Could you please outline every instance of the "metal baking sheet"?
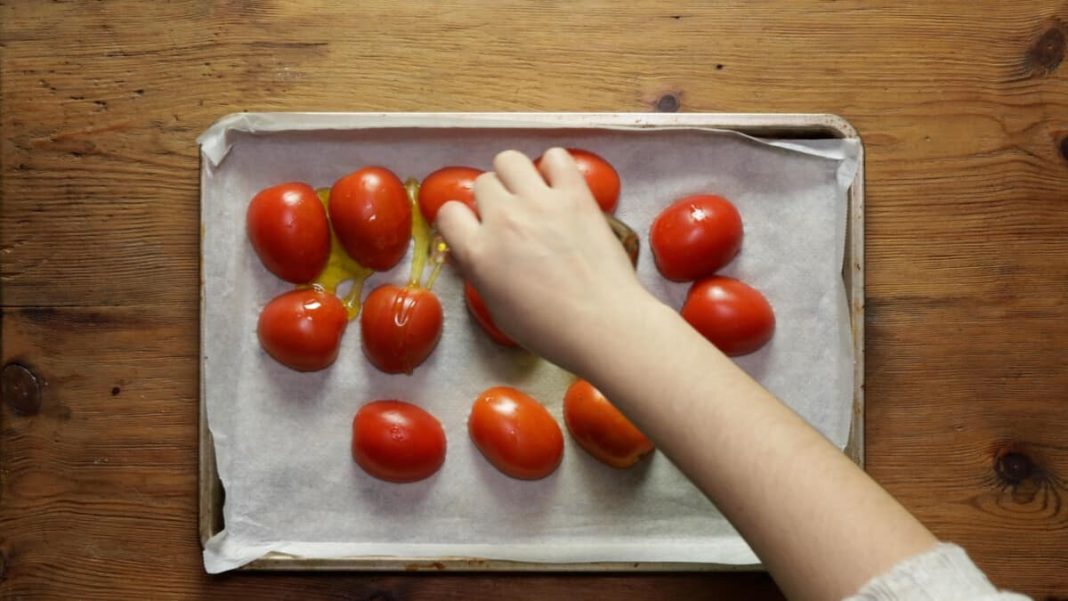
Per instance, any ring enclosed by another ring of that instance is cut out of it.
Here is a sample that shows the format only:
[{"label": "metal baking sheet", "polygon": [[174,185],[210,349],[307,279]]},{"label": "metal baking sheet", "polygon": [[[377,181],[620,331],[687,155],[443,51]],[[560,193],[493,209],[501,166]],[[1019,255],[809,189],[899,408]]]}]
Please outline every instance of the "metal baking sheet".
[{"label": "metal baking sheet", "polygon": [[[857,132],[847,121],[835,115],[808,114],[585,114],[464,113],[460,114],[367,114],[368,127],[402,127],[436,118],[463,127],[531,127],[531,120],[546,128],[567,128],[712,129],[729,130],[764,139],[787,140],[859,139]],[[719,571],[760,569],[759,565],[735,565],[665,562],[622,562],[554,563],[508,561],[470,557],[411,558],[366,556],[330,559],[300,557],[273,552],[238,569],[247,570],[365,570],[534,571]],[[854,384],[851,427],[845,453],[859,465],[864,465],[864,407],[863,388],[864,366],[864,239],[864,178],[863,149],[861,145],[856,176],[849,189],[846,238],[842,275],[849,301],[854,357]],[[225,494],[216,470],[213,445],[207,422],[202,378],[199,422],[200,442],[199,531],[202,544],[223,529],[222,506]],[[336,114],[308,113],[306,121],[308,129],[334,129]],[[242,114],[236,118],[255,122],[257,114]],[[227,148],[214,148],[213,152],[225,154]]]}]

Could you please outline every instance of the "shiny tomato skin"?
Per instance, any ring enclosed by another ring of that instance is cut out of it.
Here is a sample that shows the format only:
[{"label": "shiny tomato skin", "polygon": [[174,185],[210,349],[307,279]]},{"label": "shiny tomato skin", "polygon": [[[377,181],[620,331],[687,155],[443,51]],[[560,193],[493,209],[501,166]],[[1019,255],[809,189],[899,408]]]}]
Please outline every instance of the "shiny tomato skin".
[{"label": "shiny tomato skin", "polygon": [[510,347],[515,347],[519,345],[498,328],[492,318],[484,302],[478,292],[470,282],[465,281],[464,291],[466,306],[476,321],[490,338],[495,342],[503,346]]},{"label": "shiny tomato skin", "polygon": [[444,463],[446,454],[446,437],[440,422],[429,413],[416,405],[398,400],[377,400],[369,403],[360,408],[353,421],[352,455],[355,462],[369,475],[382,480],[398,483],[406,483],[422,480],[436,473]]},{"label": "shiny tomato skin", "polygon": [[387,284],[375,289],[364,302],[360,318],[364,352],[372,364],[383,372],[409,374],[429,357],[440,339],[443,321],[443,309],[435,293],[423,288],[403,287]]},{"label": "shiny tomato skin", "polygon": [[246,230],[252,246],[267,269],[282,279],[292,283],[303,284],[313,281],[325,267],[330,251],[330,228],[325,210],[311,185],[299,182],[290,182],[267,188],[257,193],[249,204],[246,215]]},{"label": "shiny tomato skin", "polygon": [[427,176],[421,184],[418,196],[418,203],[421,211],[427,222],[433,224],[440,209],[446,202],[454,200],[464,203],[477,215],[478,213],[474,193],[474,180],[484,172],[475,168],[458,166],[451,166],[439,169]]},{"label": "shiny tomato skin", "polygon": [[631,467],[654,449],[653,443],[643,434],[589,382],[580,379],[570,386],[565,395],[563,408],[565,423],[572,436],[580,446],[600,461],[612,467],[621,469]]},{"label": "shiny tomato skin", "polygon": [[675,281],[689,281],[711,275],[731,261],[738,253],[742,245],[743,227],[741,217],[734,205],[720,196],[708,195],[696,195],[680,199],[661,212],[653,222],[650,232],[650,244],[658,269],[665,278]]},{"label": "shiny tomato skin", "polygon": [[330,366],[337,357],[341,339],[348,323],[347,311],[342,303],[335,295],[314,289],[300,289],[281,294],[270,301],[261,312],[258,323],[257,332],[262,348],[277,361],[295,370],[302,371],[317,371]]},{"label": "shiny tomato skin", "polygon": [[489,462],[506,475],[519,479],[534,480],[548,476],[559,466],[563,455],[563,437],[559,426],[548,410],[535,400],[521,391],[510,387],[501,386],[491,388],[481,393],[474,403],[468,421],[469,434],[476,446]]},{"label": "shiny tomato skin", "polygon": [[681,311],[682,317],[701,334],[724,353],[733,356],[749,354],[764,346],[773,337],[775,329],[775,318],[773,309],[763,294],[750,286],[736,279],[720,276],[713,276],[697,281],[691,286]]},{"label": "shiny tomato skin", "polygon": [[[566,148],[567,152],[571,155],[584,178],[593,196],[604,213],[612,213],[617,206],[621,188],[621,182],[617,171],[608,161],[593,152],[576,148]],[[541,157],[535,161],[535,165],[540,167]]]},{"label": "shiny tomato skin", "polygon": [[407,251],[411,234],[412,222],[411,204],[408,199],[403,183],[392,171],[382,167],[365,167],[337,180],[331,189],[329,200],[329,214],[332,226],[342,246],[352,258],[366,267],[379,271],[388,270],[397,264]]}]

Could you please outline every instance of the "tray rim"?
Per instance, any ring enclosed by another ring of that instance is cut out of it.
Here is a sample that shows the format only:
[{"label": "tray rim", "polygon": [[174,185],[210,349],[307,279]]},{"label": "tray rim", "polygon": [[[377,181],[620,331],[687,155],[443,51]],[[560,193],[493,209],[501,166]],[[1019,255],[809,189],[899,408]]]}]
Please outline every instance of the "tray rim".
[{"label": "tray rim", "polygon": [[[340,116],[378,121],[363,128],[408,127],[435,128],[445,127],[554,128],[715,129],[730,130],[755,137],[809,139],[834,138],[858,141],[858,169],[848,192],[846,240],[842,272],[849,302],[854,358],[854,390],[850,432],[844,452],[863,469],[865,465],[864,412],[864,146],[856,129],[842,116],[826,113],[387,113],[292,113],[232,113],[217,120],[208,131],[224,127],[227,122],[263,115],[298,115],[325,122]],[[457,556],[441,557],[361,556],[323,559],[271,552],[235,570],[242,571],[424,571],[479,572],[661,572],[756,571],[764,569],[760,563],[743,565],[689,562],[602,562],[556,563],[516,561]],[[214,448],[207,422],[202,364],[204,349],[203,323],[200,319],[200,355],[198,363],[198,530],[201,549],[223,526],[221,510],[224,492],[216,470]],[[204,312],[203,270],[204,236],[200,225],[200,296],[198,321]],[[200,153],[201,203],[208,168]]]}]

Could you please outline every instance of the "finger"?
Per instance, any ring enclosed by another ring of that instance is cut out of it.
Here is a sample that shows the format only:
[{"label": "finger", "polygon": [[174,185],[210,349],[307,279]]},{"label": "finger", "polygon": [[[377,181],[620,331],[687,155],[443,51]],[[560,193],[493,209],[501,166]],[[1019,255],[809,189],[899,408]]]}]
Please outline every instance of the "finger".
[{"label": "finger", "polygon": [[457,201],[449,201],[442,206],[437,215],[436,223],[438,230],[444,238],[454,256],[465,270],[470,259],[472,245],[481,227],[478,218],[470,208],[461,202]]},{"label": "finger", "polygon": [[497,155],[494,160],[494,168],[498,177],[508,190],[517,195],[532,193],[547,189],[547,185],[539,172],[534,166],[530,159],[518,151],[508,150]]},{"label": "finger", "polygon": [[572,157],[564,148],[554,147],[545,152],[540,163],[540,169],[551,186],[555,188],[563,188],[568,189],[580,187],[585,185],[585,180]]},{"label": "finger", "polygon": [[492,213],[504,204],[510,202],[512,195],[505,187],[494,172],[488,172],[480,175],[476,178],[473,189],[476,201],[480,213],[484,218],[488,213]]}]

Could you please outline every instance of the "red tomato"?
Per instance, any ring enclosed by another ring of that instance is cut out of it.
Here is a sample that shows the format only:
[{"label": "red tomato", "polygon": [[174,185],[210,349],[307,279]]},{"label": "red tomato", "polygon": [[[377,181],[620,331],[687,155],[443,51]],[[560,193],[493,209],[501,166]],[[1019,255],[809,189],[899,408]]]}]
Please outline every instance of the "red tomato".
[{"label": "red tomato", "polygon": [[568,430],[581,447],[603,463],[616,468],[629,468],[654,449],[653,443],[643,434],[595,388],[586,381],[580,379],[570,386],[564,397],[564,417]]},{"label": "red tomato", "polygon": [[736,279],[720,276],[714,276],[697,281],[690,289],[681,311],[683,318],[725,354],[734,356],[747,354],[758,350],[773,337],[775,326],[775,318],[771,305],[759,291]]},{"label": "red tomato", "polygon": [[557,422],[545,408],[531,397],[511,387],[494,387],[483,392],[475,401],[468,420],[469,434],[477,447],[490,463],[507,475],[519,479],[533,480],[543,478],[555,471],[563,457],[563,437]]},{"label": "red tomato", "polygon": [[501,331],[493,321],[485,304],[478,292],[471,283],[465,281],[464,294],[467,307],[477,322],[493,341],[507,347],[517,347],[517,343]]},{"label": "red tomato", "polygon": [[403,287],[388,284],[376,288],[364,302],[360,318],[364,352],[374,366],[387,373],[410,373],[428,357],[436,346],[441,334],[443,319],[443,309],[435,293],[423,288]]},{"label": "red tomato", "polygon": [[429,223],[433,223],[440,208],[448,201],[455,200],[465,203],[477,216],[477,209],[473,190],[475,179],[483,172],[477,169],[466,167],[453,166],[440,169],[427,176],[423,181],[420,187],[418,198],[419,207],[424,217]]},{"label": "red tomato", "polygon": [[[617,205],[620,193],[621,185],[618,173],[610,163],[598,155],[586,150],[574,148],[567,148],[568,153],[573,157],[591,192],[603,212],[610,213],[614,211]],[[535,165],[540,167],[541,158],[535,161]]]},{"label": "red tomato", "polygon": [[397,176],[387,169],[380,167],[365,167],[338,180],[332,187],[329,199],[329,214],[333,228],[342,246],[352,258],[366,267],[380,271],[388,270],[399,262],[406,252],[411,234],[412,220],[411,207],[403,184]]},{"label": "red tomato", "polygon": [[713,274],[733,259],[740,250],[743,234],[742,220],[736,208],[723,197],[709,195],[698,195],[680,199],[661,212],[651,225],[650,244],[657,266],[664,277],[676,281],[689,281]]},{"label": "red tomato", "polygon": [[248,207],[246,218],[247,233],[254,249],[267,269],[284,280],[299,284],[308,283],[315,279],[326,265],[330,250],[330,232],[326,212],[312,187],[305,183],[293,182],[266,188],[254,196]]},{"label": "red tomato", "polygon": [[347,311],[341,301],[332,294],[314,289],[302,289],[288,292],[276,297],[265,306],[259,317],[257,332],[261,345],[266,352],[282,364],[299,371],[316,371],[327,367],[335,361],[342,336],[348,323]]},{"label": "red tomato", "polygon": [[437,472],[444,462],[446,451],[446,439],[441,423],[428,412],[413,404],[397,400],[379,400],[367,404],[360,408],[353,421],[352,455],[355,461],[362,469],[375,478],[398,483],[412,482],[424,479]]}]

